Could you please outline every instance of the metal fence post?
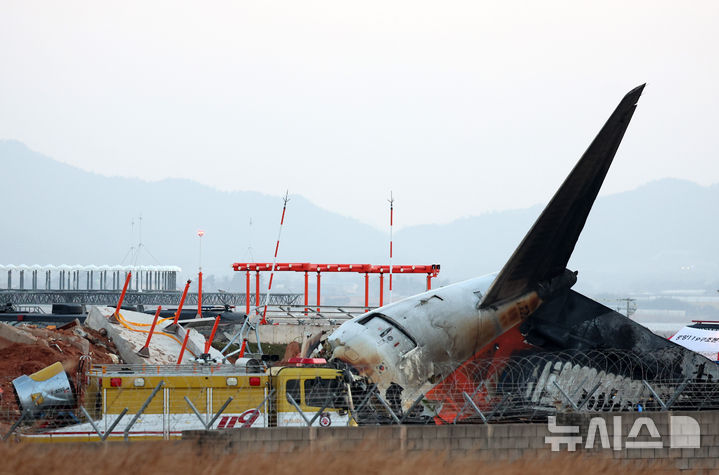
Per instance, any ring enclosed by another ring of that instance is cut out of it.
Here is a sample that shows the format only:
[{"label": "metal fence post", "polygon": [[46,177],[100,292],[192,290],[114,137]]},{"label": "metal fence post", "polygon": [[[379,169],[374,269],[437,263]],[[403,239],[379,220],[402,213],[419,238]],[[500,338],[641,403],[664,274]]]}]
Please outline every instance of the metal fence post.
[{"label": "metal fence post", "polygon": [[654,390],[650,384],[645,380],[641,380],[644,384],[659,403],[661,405],[662,409],[666,411],[667,410],[667,406],[659,396]]},{"label": "metal fence post", "polygon": [[584,406],[590,399],[592,396],[601,385],[601,381],[596,383],[594,387],[589,391],[584,399],[578,406],[578,410],[581,410]]},{"label": "metal fence post", "polygon": [[414,409],[424,398],[424,394],[422,394],[417,398],[416,398],[412,405],[409,408],[402,416],[400,420],[401,423],[405,421],[405,420]]},{"label": "metal fence post", "polygon": [[[489,393],[489,389],[486,384],[486,381],[483,380],[476,388],[473,392],[470,398],[473,398],[479,391],[482,387],[483,385],[487,390],[488,395]],[[457,421],[467,407],[468,404],[465,398],[465,402],[461,409],[456,415],[453,421],[452,420],[452,424],[456,424]]]},{"label": "metal fence post", "polygon": [[80,406],[81,410],[95,431],[102,440],[103,433],[102,435],[102,433],[97,426],[90,415],[87,411],[84,406]]},{"label": "metal fence post", "polygon": [[295,408],[298,413],[299,413],[306,423],[309,428],[311,425],[311,421],[306,417],[304,413],[300,407],[294,399],[288,392],[286,396],[288,400]]},{"label": "metal fence post", "polygon": [[124,431],[124,440],[127,441],[129,437],[129,431],[139,418],[155,396],[164,385],[164,381],[160,381],[149,396],[140,409],[134,416],[126,427]]},{"label": "metal fence post", "polygon": [[128,408],[124,408],[102,437],[102,441],[105,441],[109,436],[120,421],[128,411]]},{"label": "metal fence post", "polygon": [[217,419],[227,407],[234,399],[234,397],[230,396],[217,412],[207,424],[206,426],[206,430],[209,430]]},{"label": "metal fence post", "polygon": [[390,414],[395,422],[399,425],[401,425],[401,422],[389,405],[381,396],[378,392],[377,392],[373,394],[377,400],[381,403]]},{"label": "metal fence post", "polygon": [[689,383],[690,381],[688,378],[679,386],[674,394],[667,403],[667,408],[671,408],[672,406],[676,401],[679,396],[684,390]]},{"label": "metal fence post", "polygon": [[553,383],[569,403],[575,411],[578,411],[579,409],[577,405],[574,402],[563,389],[559,385],[556,381],[557,380],[552,380]]},{"label": "metal fence post", "polygon": [[104,434],[102,433],[94,422],[89,414],[86,410],[84,406],[80,406],[82,411],[89,421],[93,428],[100,438],[101,441],[106,441],[112,431],[128,411],[128,408],[124,408],[118,416],[113,422],[108,429]]},{"label": "metal fence post", "polygon": [[21,414],[20,418],[13,424],[9,431],[2,439],[4,441],[8,439],[12,433],[13,433],[26,417],[28,415],[28,411],[23,411]]},{"label": "metal fence post", "polygon": [[487,419],[482,412],[467,393],[463,391],[463,396],[465,400],[481,418],[484,424],[488,423]]}]

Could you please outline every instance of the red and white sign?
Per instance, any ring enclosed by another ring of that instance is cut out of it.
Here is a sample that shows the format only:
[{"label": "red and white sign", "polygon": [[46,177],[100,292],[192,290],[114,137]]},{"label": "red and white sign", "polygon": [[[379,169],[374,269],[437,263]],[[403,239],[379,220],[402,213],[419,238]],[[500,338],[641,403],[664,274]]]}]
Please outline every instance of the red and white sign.
[{"label": "red and white sign", "polygon": [[329,427],[331,424],[331,418],[329,414],[325,413],[323,413],[320,417],[319,422],[321,427]]}]

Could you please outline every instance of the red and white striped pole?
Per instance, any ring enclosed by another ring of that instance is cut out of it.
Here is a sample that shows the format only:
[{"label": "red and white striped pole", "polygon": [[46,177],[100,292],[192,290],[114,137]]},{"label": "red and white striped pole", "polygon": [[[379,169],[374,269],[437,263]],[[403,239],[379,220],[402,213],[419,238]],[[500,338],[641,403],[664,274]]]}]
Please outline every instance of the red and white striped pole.
[{"label": "red and white striped pole", "polygon": [[274,255],[273,260],[266,298],[262,315],[261,324],[267,324],[266,318],[266,314],[268,305],[270,299],[274,273],[276,266],[276,264],[282,229],[286,212],[287,202],[289,201],[288,196],[288,191],[286,191],[286,195],[283,199],[283,208],[282,213]]},{"label": "red and white striped pole", "polygon": [[203,278],[202,269],[202,238],[205,233],[203,230],[198,230],[197,234],[199,239],[199,261],[198,284],[198,290],[197,305],[198,303],[196,318],[202,318],[202,276]]},{"label": "red and white striped pole", "polygon": [[394,201],[393,196],[391,191],[389,200],[390,206],[390,235],[389,258],[389,303],[392,303],[392,274],[393,270],[392,268],[393,246],[393,205]]},{"label": "red and white striped pole", "polygon": [[246,272],[246,314],[248,318],[250,315],[250,299],[251,295],[250,284],[250,273],[249,266]]}]

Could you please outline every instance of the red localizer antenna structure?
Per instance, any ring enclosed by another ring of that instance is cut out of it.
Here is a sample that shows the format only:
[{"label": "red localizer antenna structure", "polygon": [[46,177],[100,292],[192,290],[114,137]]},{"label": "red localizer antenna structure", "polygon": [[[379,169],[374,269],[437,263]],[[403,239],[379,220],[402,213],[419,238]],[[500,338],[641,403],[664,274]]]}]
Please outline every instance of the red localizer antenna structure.
[{"label": "red localizer antenna structure", "polygon": [[[265,303],[262,315],[261,324],[263,325],[267,324],[266,317],[267,309],[271,294],[274,273],[276,268],[277,258],[282,230],[284,222],[286,212],[287,204],[289,200],[288,196],[288,192],[287,190],[285,196],[283,199],[283,208],[282,213],[274,255],[273,260]],[[259,306],[259,300],[257,304]],[[259,276],[259,272],[257,275]],[[259,298],[259,294],[257,297]]]},{"label": "red localizer antenna structure", "polygon": [[[304,272],[306,277],[309,272],[317,272],[319,277],[322,272],[341,273],[355,273],[364,274],[365,280],[365,306],[369,308],[369,274],[379,274],[380,284],[380,299],[379,306],[383,305],[382,289],[383,285],[383,275],[389,273],[390,269],[388,265],[356,264],[329,264],[299,263],[273,263],[232,263],[234,271],[247,272],[248,285],[249,283],[249,270],[257,273],[264,272]],[[432,286],[431,279],[437,277],[440,271],[440,264],[430,265],[399,265],[393,266],[393,272],[403,274],[426,274],[426,289],[430,290]],[[305,284],[305,306],[309,303],[308,285]],[[246,296],[247,300],[251,297],[249,293]],[[317,297],[321,296],[318,289]],[[316,306],[320,306],[319,299]],[[318,284],[322,283],[319,278]]]},{"label": "red localizer antenna structure", "polygon": [[393,269],[392,265],[393,249],[393,205],[394,201],[392,191],[390,193],[390,198],[388,201],[390,204],[390,232],[389,255],[389,303],[392,303],[392,273]]}]

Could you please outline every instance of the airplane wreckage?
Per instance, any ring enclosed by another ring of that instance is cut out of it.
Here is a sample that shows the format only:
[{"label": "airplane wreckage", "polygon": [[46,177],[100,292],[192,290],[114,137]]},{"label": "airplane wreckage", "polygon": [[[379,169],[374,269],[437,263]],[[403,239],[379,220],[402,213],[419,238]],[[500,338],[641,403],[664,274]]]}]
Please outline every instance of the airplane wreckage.
[{"label": "airplane wreckage", "polygon": [[479,411],[492,411],[508,397],[515,400],[514,407],[531,408],[564,409],[635,410],[668,407],[665,401],[690,400],[697,391],[677,395],[690,384],[714,384],[719,376],[719,367],[706,358],[665,339],[619,313],[572,290],[578,273],[565,268],[644,89],[644,84],[627,93],[509,259],[500,271],[419,294],[377,309],[342,324],[317,350],[371,383],[399,413],[430,407],[435,422],[444,423],[478,415],[465,411],[470,404]]}]

